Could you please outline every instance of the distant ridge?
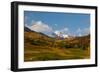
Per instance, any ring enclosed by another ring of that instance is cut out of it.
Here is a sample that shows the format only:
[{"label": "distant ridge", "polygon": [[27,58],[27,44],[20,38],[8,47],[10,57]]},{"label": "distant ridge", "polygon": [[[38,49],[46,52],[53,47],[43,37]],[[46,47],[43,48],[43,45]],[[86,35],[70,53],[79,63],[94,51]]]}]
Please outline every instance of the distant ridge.
[{"label": "distant ridge", "polygon": [[50,38],[54,38],[52,37],[51,37],[43,33],[34,31],[25,26],[24,27],[24,32],[32,32],[36,34],[36,35],[39,34],[46,37]]},{"label": "distant ridge", "polygon": [[31,32],[32,30],[27,27],[24,26],[24,31],[27,32]]}]

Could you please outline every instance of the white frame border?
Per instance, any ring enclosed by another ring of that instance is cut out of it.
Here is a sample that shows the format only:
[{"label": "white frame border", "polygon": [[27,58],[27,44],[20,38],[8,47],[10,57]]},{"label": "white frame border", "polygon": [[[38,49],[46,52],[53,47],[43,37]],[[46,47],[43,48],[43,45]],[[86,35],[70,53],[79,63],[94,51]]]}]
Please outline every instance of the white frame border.
[{"label": "white frame border", "polygon": [[[31,5],[33,6],[23,5],[19,5],[18,8],[18,32],[19,32],[18,36],[19,34],[18,39],[18,46],[19,44],[18,49],[18,68],[33,68],[46,67],[61,66],[67,66],[78,65],[91,64],[95,64],[95,10],[93,9],[75,8],[68,8],[70,7],[66,8],[68,7],[64,8],[60,7],[55,7],[41,6],[37,6]],[[78,13],[84,13],[88,14],[86,13],[90,14],[91,28],[90,27],[91,33],[91,43],[89,44],[92,44],[91,47],[92,48],[90,52],[90,57],[91,55],[90,59],[74,60],[66,60],[50,61],[45,61],[29,62],[24,62],[24,40],[23,36],[24,38],[24,20],[23,22],[24,18],[24,10],[27,11],[25,10],[30,11],[44,11],[48,12],[46,11],[53,12],[63,12]]]}]

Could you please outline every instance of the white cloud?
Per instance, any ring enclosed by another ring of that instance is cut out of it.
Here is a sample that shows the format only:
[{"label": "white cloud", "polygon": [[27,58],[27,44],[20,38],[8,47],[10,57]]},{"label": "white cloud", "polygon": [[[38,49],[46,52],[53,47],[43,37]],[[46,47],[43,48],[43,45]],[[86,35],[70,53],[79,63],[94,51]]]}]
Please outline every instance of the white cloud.
[{"label": "white cloud", "polygon": [[60,36],[61,34],[61,32],[57,30],[54,32],[57,36]]},{"label": "white cloud", "polygon": [[66,38],[70,37],[66,34],[63,34],[64,39],[65,38]]},{"label": "white cloud", "polygon": [[77,30],[77,33],[80,33],[81,31],[81,29],[79,27]]},{"label": "white cloud", "polygon": [[[32,20],[31,23],[31,25],[30,26],[26,24],[24,25],[34,31],[43,33],[49,36],[53,37],[54,36],[53,33],[59,36],[63,37],[67,37],[68,36],[67,32],[68,34],[68,28],[64,28],[59,30],[55,30],[55,31],[51,28],[53,27],[51,27],[47,24],[46,24],[41,21],[36,21]],[[57,24],[54,25],[57,26]]]},{"label": "white cloud", "polygon": [[65,28],[60,31],[64,32],[68,32],[68,28]]},{"label": "white cloud", "polygon": [[69,30],[68,30],[67,26],[66,28],[64,28],[60,30],[57,30],[63,34],[67,34]]},{"label": "white cloud", "polygon": [[34,25],[36,23],[34,22],[36,21],[32,20],[30,25]]},{"label": "white cloud", "polygon": [[90,28],[86,28],[83,30],[83,34],[86,35],[90,34]]},{"label": "white cloud", "polygon": [[78,36],[82,36],[81,32],[80,34],[79,32]]},{"label": "white cloud", "polygon": [[57,26],[59,25],[55,24],[53,25]]},{"label": "white cloud", "polygon": [[53,32],[53,29],[49,26],[46,24],[45,24],[41,21],[36,21],[38,22],[34,22],[33,25],[29,28],[32,30],[37,32],[48,33]]},{"label": "white cloud", "polygon": [[64,28],[60,30],[56,30],[54,33],[58,36],[66,38],[68,37],[68,28]]},{"label": "white cloud", "polygon": [[76,32],[78,36],[82,36],[90,34],[90,28],[86,28],[82,29],[78,28],[76,31]]},{"label": "white cloud", "polygon": [[41,25],[45,24],[41,22],[43,21],[37,21],[36,24],[41,24],[39,25],[43,24]]},{"label": "white cloud", "polygon": [[59,30],[57,30],[54,32],[58,32],[62,34],[68,33],[68,28],[67,27]]}]

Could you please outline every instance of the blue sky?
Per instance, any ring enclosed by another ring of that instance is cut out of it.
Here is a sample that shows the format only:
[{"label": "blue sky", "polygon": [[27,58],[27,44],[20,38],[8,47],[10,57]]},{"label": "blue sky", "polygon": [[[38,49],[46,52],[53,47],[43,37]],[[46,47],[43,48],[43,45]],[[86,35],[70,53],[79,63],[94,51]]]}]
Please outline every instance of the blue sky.
[{"label": "blue sky", "polygon": [[[77,35],[75,36],[82,35],[83,35],[87,33],[88,31],[89,33],[90,23],[90,14],[75,13],[64,13],[50,12],[43,12],[29,11],[24,11],[24,24],[30,27],[32,27],[34,23],[35,24],[36,24],[36,22],[40,24],[43,24],[48,26],[46,27],[50,27],[51,30],[55,32],[56,31],[60,31],[64,33],[64,34]],[[35,26],[32,28],[33,30],[36,29],[37,31],[37,25],[36,27]],[[44,29],[46,28],[42,28]],[[42,30],[44,31],[46,30]]]}]

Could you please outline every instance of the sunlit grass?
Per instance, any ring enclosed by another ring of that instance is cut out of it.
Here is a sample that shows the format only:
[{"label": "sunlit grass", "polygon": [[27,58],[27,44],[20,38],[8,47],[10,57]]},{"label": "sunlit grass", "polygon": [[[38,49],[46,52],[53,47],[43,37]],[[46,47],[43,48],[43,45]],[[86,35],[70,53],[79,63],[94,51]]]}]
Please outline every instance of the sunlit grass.
[{"label": "sunlit grass", "polygon": [[[90,57],[89,53],[90,55],[89,51],[91,50],[87,49],[89,50],[84,50],[80,48],[69,48],[67,49],[61,48],[62,49],[58,48],[47,47],[49,48],[48,50],[46,45],[46,47],[38,46],[39,47],[34,46],[33,49],[29,49],[28,46],[26,49],[28,50],[25,50],[24,56],[24,60],[27,61],[39,61],[54,60],[63,60],[78,59],[85,59]],[[34,48],[35,47],[37,48]]]},{"label": "sunlit grass", "polygon": [[35,32],[26,32],[24,38],[25,36],[24,41],[24,60],[25,62],[32,61],[41,61],[56,60],[69,60],[74,59],[72,60],[77,59],[89,59],[90,57],[90,51],[89,38],[90,38],[89,36],[77,38],[76,39],[71,41],[71,40],[66,39],[64,40],[60,40],[48,37],[44,35],[39,34]]}]

